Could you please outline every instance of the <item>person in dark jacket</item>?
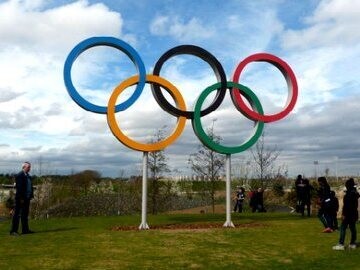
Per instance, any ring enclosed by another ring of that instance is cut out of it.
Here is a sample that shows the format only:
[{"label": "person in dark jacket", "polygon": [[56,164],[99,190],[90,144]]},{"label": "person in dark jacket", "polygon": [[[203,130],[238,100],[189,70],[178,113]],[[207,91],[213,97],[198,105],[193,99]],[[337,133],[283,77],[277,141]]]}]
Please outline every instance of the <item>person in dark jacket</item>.
[{"label": "person in dark jacket", "polygon": [[18,235],[19,222],[21,217],[22,234],[29,234],[34,232],[29,229],[28,220],[29,210],[30,206],[30,202],[33,197],[33,188],[31,176],[30,177],[29,173],[31,169],[31,165],[29,162],[25,162],[22,167],[22,171],[17,174],[15,178],[16,183],[15,206],[10,234],[14,236]]},{"label": "person in dark jacket", "polygon": [[318,201],[320,207],[318,211],[318,217],[324,226],[326,228],[322,231],[325,233],[330,233],[334,231],[331,228],[332,223],[331,216],[329,211],[330,201],[330,187],[325,177],[319,177],[318,180],[319,185],[319,189],[317,190],[319,201],[319,203]]},{"label": "person in dark jacket", "polygon": [[296,212],[302,214],[303,217],[304,215],[304,207],[305,207],[303,198],[305,193],[305,185],[304,180],[302,177],[302,175],[298,175],[296,181],[295,181],[296,199],[297,199],[296,206]]},{"label": "person in dark jacket", "polygon": [[296,211],[297,213],[301,213],[302,216],[304,216],[305,208],[306,205],[307,211],[307,216],[310,217],[311,209],[311,190],[313,189],[308,179],[303,179],[302,175],[298,175],[296,180],[295,183],[295,187],[297,199],[296,206]]},{"label": "person in dark jacket", "polygon": [[264,199],[263,194],[264,196],[264,191],[262,188],[258,188],[253,194],[252,199],[251,197],[251,202],[252,212],[266,212],[266,210],[264,206]]},{"label": "person in dark jacket", "polygon": [[314,189],[312,185],[311,185],[309,180],[308,179],[304,179],[305,186],[304,203],[305,207],[306,205],[307,212],[307,216],[310,217],[311,213],[311,194]]},{"label": "person in dark jacket", "polygon": [[349,226],[351,234],[351,238],[349,246],[349,249],[354,249],[357,247],[356,244],[357,233],[356,228],[356,223],[358,219],[358,200],[360,196],[356,189],[353,178],[351,178],[345,182],[346,192],[343,199],[342,222],[340,228],[340,237],[339,242],[336,246],[332,246],[334,250],[343,250],[345,249],[344,245],[347,226],[348,228]]},{"label": "person in dark jacket", "polygon": [[331,205],[330,206],[330,212],[332,223],[332,224],[331,228],[334,230],[338,230],[338,224],[337,215],[339,208],[339,201],[334,191],[331,191],[330,194]]}]

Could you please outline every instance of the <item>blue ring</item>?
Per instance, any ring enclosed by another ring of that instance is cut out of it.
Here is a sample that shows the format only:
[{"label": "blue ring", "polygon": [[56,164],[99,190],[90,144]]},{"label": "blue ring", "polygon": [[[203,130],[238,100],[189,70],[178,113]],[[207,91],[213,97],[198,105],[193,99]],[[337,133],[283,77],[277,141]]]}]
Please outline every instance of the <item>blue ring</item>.
[{"label": "blue ring", "polygon": [[133,94],[129,98],[129,99],[115,106],[115,112],[123,111],[130,107],[140,96],[145,85],[146,79],[146,73],[145,66],[143,62],[138,54],[135,49],[125,42],[119,39],[111,37],[93,37],[84,40],[74,47],[66,59],[63,72],[65,85],[69,94],[76,103],[80,106],[86,110],[97,113],[103,114],[107,114],[107,106],[99,106],[92,103],[84,99],[77,91],[74,86],[72,82],[71,75],[71,69],[74,62],[81,53],[90,48],[97,46],[107,46],[116,48],[125,53],[131,60],[135,65],[139,73],[139,81]]}]

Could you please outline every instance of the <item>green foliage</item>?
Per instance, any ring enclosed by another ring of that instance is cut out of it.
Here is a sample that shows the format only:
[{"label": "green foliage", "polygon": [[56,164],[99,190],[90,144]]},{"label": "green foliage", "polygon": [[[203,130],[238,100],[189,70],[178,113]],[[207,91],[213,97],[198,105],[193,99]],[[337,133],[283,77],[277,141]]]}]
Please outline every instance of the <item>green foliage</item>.
[{"label": "green foliage", "polygon": [[15,175],[11,174],[0,174],[0,184],[10,185],[14,183],[15,181]]},{"label": "green foliage", "polygon": [[275,196],[277,196],[281,197],[285,195],[285,193],[284,188],[282,183],[278,181],[275,181],[272,185],[272,191],[274,192]]},{"label": "green foliage", "polygon": [[260,179],[251,179],[253,180],[249,181],[249,185],[251,189],[251,190],[255,190],[259,188],[262,188],[263,186],[263,181]]}]

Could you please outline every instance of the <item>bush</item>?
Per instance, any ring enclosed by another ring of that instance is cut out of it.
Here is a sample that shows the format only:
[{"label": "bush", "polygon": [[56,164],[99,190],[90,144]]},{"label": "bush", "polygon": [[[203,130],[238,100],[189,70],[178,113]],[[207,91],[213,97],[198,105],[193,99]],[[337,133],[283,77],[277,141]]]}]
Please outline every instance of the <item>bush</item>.
[{"label": "bush", "polygon": [[285,193],[283,186],[280,182],[274,182],[272,186],[272,190],[275,196],[282,197],[286,194]]},{"label": "bush", "polygon": [[94,193],[84,195],[77,198],[70,199],[66,202],[48,209],[47,214],[52,217],[56,216],[57,217],[85,216],[93,216],[100,215],[104,216],[115,215],[126,215],[135,213],[139,211],[140,199],[134,200],[131,198],[126,198],[123,194],[120,196],[117,194],[98,194]]}]

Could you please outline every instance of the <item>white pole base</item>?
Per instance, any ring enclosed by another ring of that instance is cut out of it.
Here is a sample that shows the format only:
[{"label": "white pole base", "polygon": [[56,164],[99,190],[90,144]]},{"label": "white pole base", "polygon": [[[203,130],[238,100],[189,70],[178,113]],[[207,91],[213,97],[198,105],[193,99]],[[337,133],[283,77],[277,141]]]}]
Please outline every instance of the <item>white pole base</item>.
[{"label": "white pole base", "polygon": [[232,221],[226,221],[223,225],[223,227],[229,227],[234,228],[235,227]]},{"label": "white pole base", "polygon": [[229,227],[234,228],[235,227],[232,221],[226,221],[223,225],[223,227]]},{"label": "white pole base", "polygon": [[141,223],[139,227],[139,230],[145,230],[150,229],[147,223]]}]

